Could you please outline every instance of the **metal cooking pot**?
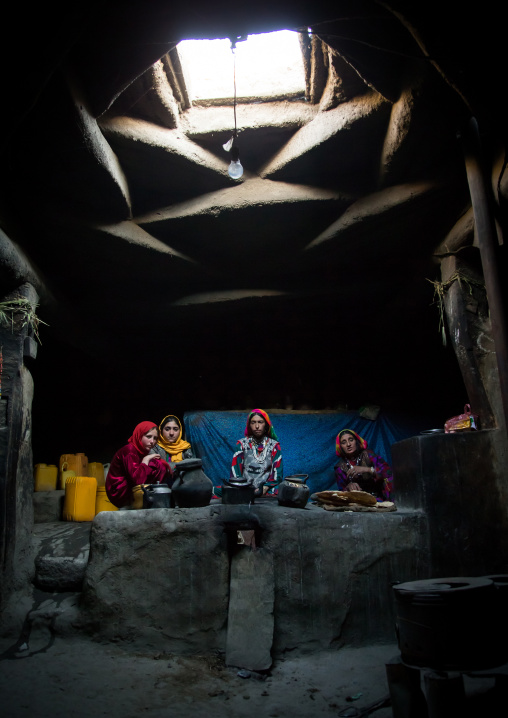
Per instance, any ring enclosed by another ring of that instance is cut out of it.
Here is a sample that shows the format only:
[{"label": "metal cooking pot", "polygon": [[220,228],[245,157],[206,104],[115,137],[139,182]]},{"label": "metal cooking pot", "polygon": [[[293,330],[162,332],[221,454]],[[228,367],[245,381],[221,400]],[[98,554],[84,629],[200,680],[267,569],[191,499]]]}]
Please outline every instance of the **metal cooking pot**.
[{"label": "metal cooking pot", "polygon": [[255,485],[248,483],[244,476],[239,477],[232,477],[227,480],[225,480],[222,489],[222,504],[249,504],[254,503],[256,492]]},{"label": "metal cooking pot", "polygon": [[162,483],[160,484],[154,484],[142,485],[143,497],[143,509],[156,508],[171,508],[171,490],[167,484]]},{"label": "metal cooking pot", "polygon": [[278,504],[281,506],[297,508],[305,508],[309,498],[310,490],[306,483],[309,478],[307,474],[295,474],[284,479],[278,486]]}]

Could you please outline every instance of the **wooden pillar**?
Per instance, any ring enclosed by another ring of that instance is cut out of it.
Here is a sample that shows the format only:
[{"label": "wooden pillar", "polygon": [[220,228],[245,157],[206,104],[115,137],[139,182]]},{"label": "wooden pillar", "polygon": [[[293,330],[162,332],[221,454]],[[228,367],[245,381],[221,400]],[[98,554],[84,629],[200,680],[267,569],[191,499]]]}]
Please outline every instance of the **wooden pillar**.
[{"label": "wooden pillar", "polygon": [[[488,391],[494,384],[494,390],[498,389],[497,377],[491,377],[485,369],[486,363],[481,355],[483,351],[479,339],[481,334],[489,336],[486,300],[483,291],[483,302],[481,296],[482,290],[466,282],[456,279],[449,287],[444,296],[444,306],[447,319],[448,331],[462,375],[468,399],[474,413],[480,416],[480,427],[484,429],[496,427],[495,415]],[[441,260],[441,269],[442,283],[445,284],[458,273],[464,276],[471,275],[471,268],[456,255],[448,255]]]},{"label": "wooden pillar", "polygon": [[505,423],[508,427],[508,334],[505,311],[497,263],[498,242],[493,213],[493,197],[483,164],[481,145],[476,118],[471,118],[462,136],[466,168],[483,270],[492,324],[492,334],[494,339]]},{"label": "wooden pillar", "polygon": [[[22,622],[25,612],[24,605],[28,600],[31,606],[31,577],[33,573],[33,561],[31,541],[31,532],[33,521],[33,467],[31,443],[31,409],[33,393],[33,381],[26,363],[34,359],[36,346],[28,326],[22,326],[22,322],[15,314],[12,323],[0,326],[0,344],[3,350],[2,390],[0,404],[0,607],[2,615],[2,629],[17,631],[16,622]],[[2,297],[2,301],[25,299],[34,307],[39,299],[32,285],[25,283],[6,296]]]}]

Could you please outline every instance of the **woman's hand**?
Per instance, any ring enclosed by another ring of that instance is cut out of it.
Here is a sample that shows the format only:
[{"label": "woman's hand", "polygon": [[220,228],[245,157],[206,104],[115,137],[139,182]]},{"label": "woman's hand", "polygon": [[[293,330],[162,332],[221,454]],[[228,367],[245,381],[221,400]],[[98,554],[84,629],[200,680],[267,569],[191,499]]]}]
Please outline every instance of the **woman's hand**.
[{"label": "woman's hand", "polygon": [[160,460],[161,456],[160,458],[159,454],[148,454],[148,455],[144,457],[143,456],[142,463],[147,464],[152,460],[155,459]]},{"label": "woman's hand", "polygon": [[360,491],[362,490],[360,486],[356,483],[354,482],[350,482],[345,488],[346,491]]},{"label": "woman's hand", "polygon": [[374,476],[372,471],[372,467],[358,466],[354,466],[349,469],[347,473],[347,478],[351,480],[356,477],[360,478],[366,475],[370,475]]}]

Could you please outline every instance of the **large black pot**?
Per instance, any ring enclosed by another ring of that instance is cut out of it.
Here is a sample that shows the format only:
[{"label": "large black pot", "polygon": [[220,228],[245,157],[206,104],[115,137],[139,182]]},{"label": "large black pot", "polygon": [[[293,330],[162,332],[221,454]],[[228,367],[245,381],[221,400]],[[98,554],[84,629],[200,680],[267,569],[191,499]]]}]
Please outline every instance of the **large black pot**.
[{"label": "large black pot", "polygon": [[503,622],[504,606],[501,611],[500,591],[489,577],[451,577],[408,582],[395,585],[393,589],[395,594],[397,611],[396,624],[398,641],[402,659],[405,663],[419,667],[427,667],[442,671],[478,670],[494,667],[506,661],[507,648],[492,638],[497,636]]},{"label": "large black pot", "polygon": [[172,497],[173,505],[179,508],[201,507],[209,505],[213,490],[213,483],[205,474],[202,469],[202,463],[201,459],[194,458],[192,459],[185,459],[180,462],[176,463],[173,473],[175,480],[172,486]]}]

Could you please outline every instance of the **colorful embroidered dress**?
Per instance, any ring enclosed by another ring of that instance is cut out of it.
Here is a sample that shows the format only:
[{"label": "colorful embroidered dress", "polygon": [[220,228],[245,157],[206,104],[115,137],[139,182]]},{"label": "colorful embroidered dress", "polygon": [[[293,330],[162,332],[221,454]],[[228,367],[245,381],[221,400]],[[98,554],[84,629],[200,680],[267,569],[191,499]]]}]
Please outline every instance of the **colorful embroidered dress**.
[{"label": "colorful embroidered dress", "polygon": [[233,455],[230,478],[244,477],[258,489],[264,485],[268,485],[270,493],[282,480],[283,476],[281,448],[279,442],[265,436],[261,442],[257,443],[253,437],[242,438],[237,443],[237,449]]},{"label": "colorful embroidered dress", "polygon": [[[261,491],[264,485],[269,486],[269,493],[273,493],[275,488],[283,480],[282,455],[280,445],[269,416],[264,410],[256,409],[249,413],[245,430],[245,437],[237,441],[237,448],[233,456],[230,475],[230,479],[243,477]],[[267,426],[266,436],[258,440],[250,435],[250,421],[255,414],[262,417]]]},{"label": "colorful embroidered dress", "polygon": [[[336,444],[336,453],[340,457],[334,468],[338,489],[343,492],[351,481],[359,485],[363,491],[374,494],[380,500],[389,500],[393,484],[393,476],[391,468],[384,459],[368,449],[366,441],[352,430],[342,430],[337,437]],[[359,451],[352,457],[347,457],[340,446],[340,437],[345,433],[351,434],[356,438]],[[346,473],[355,466],[373,467],[375,472],[371,475],[364,475],[358,476],[351,480]]]}]

